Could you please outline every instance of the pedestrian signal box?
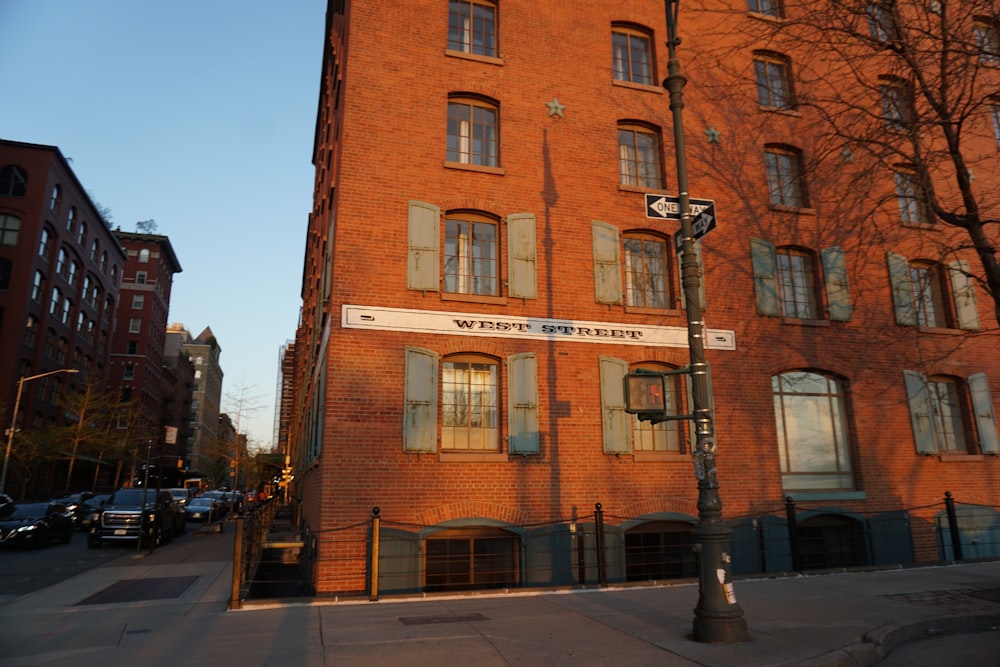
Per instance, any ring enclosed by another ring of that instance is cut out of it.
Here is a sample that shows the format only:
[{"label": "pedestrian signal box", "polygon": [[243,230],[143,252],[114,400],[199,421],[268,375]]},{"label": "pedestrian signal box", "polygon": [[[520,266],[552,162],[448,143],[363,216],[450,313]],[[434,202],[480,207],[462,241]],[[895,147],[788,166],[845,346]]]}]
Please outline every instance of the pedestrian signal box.
[{"label": "pedestrian signal box", "polygon": [[689,368],[663,372],[640,369],[626,375],[624,381],[625,409],[627,413],[634,414],[641,420],[656,423],[667,421],[690,419],[691,415],[670,415],[667,411],[668,404],[667,393],[668,387],[666,378],[676,375],[689,374]]}]

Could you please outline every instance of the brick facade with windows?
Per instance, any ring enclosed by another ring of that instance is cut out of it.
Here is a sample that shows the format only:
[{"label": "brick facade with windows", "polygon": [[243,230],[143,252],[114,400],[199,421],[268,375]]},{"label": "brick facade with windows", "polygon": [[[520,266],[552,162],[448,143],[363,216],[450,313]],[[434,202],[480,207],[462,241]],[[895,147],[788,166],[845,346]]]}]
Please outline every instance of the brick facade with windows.
[{"label": "brick facade with windows", "polygon": [[[415,2],[330,0],[315,147],[315,201],[308,225],[300,322],[295,341],[294,420],[289,429],[289,450],[306,530],[316,538],[314,585],[320,595],[371,591],[367,565],[369,519],[377,506],[382,524],[381,591],[570,585],[577,581],[575,540],[584,540],[588,583],[594,583],[594,508],[600,502],[610,531],[610,578],[623,581],[690,575],[686,536],[698,515],[687,422],[640,423],[624,412],[623,376],[633,368],[676,370],[689,363],[673,221],[647,217],[645,194],[677,194],[670,98],[657,84],[667,71],[663,4],[645,0],[593,6],[513,1]],[[849,206],[877,210],[882,217],[859,229],[837,222],[851,182],[846,169],[813,177],[815,117],[787,98],[810,90],[800,81],[780,91],[780,114],[760,106],[753,63],[761,48],[792,77],[796,58],[773,43],[742,46],[732,37],[747,80],[726,79],[688,37],[681,46],[691,196],[715,200],[719,226],[702,240],[700,256],[725,516],[734,526],[734,572],[788,569],[787,548],[768,546],[763,564],[758,531],[781,523],[787,496],[804,508],[803,531],[822,545],[810,567],[944,559],[936,527],[945,490],[967,504],[993,506],[1000,477],[994,397],[1000,396],[1000,363],[987,296],[974,285],[975,256],[959,250],[940,263],[942,326],[924,326],[907,268],[935,247],[963,245],[957,231],[901,224],[891,170]],[[682,35],[709,35],[720,16],[681,11]],[[761,18],[733,4],[731,34],[750,34]],[[669,402],[680,415],[689,408],[685,381],[677,380]],[[982,150],[997,150],[984,114]],[[678,556],[668,565],[648,561],[649,552]],[[849,558],[835,563],[828,554],[848,544]],[[758,12],[769,15],[778,5],[759,2]],[[995,167],[977,178],[995,182]]]}]

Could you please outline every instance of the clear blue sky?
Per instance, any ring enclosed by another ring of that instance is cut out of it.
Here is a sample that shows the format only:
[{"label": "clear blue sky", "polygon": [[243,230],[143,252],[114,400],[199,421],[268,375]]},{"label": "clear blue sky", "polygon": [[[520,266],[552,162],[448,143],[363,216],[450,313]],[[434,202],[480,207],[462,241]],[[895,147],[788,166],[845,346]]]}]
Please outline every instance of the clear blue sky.
[{"label": "clear blue sky", "polygon": [[235,413],[234,399],[241,393],[260,409],[243,412],[240,430],[249,434],[252,446],[267,447],[271,445],[279,347],[294,335],[297,322],[306,225],[311,206],[313,177],[311,158],[324,36],[325,0],[0,0],[0,138],[59,147],[94,200],[111,211],[111,224],[133,232],[137,221],[155,219],[158,233],[169,237],[184,271],[175,277],[169,320],[185,324],[194,337],[209,325],[219,340],[224,375],[223,409]]}]

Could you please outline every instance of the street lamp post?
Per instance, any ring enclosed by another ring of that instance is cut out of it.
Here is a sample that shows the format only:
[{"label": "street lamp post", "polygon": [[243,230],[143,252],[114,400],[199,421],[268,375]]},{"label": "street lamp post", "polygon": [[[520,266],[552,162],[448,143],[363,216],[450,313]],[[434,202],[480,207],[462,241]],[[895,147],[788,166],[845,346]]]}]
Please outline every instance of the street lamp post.
[{"label": "street lamp post", "polygon": [[696,440],[693,455],[698,488],[699,521],[692,533],[699,561],[699,600],[694,611],[693,638],[702,642],[738,642],[748,640],[748,632],[742,609],[736,601],[732,583],[730,550],[732,530],[722,522],[722,506],[716,475],[713,415],[708,364],[705,355],[705,331],[699,295],[700,279],[696,253],[688,187],[682,114],[683,106],[682,91],[687,79],[681,74],[676,52],[678,43],[677,26],[679,0],[665,0],[668,41],[668,75],[663,84],[669,93],[673,124],[678,184],[681,230],[683,238],[682,261],[682,281],[687,317],[692,399],[692,417],[695,424]]},{"label": "street lamp post", "polygon": [[16,430],[17,419],[22,393],[23,385],[28,382],[33,380],[52,375],[62,373],[78,373],[78,369],[60,369],[31,376],[23,376],[19,379],[17,388],[16,397],[12,413],[12,418],[11,425],[7,434],[8,436],[2,472],[0,476],[0,492],[6,491],[6,480],[9,461],[13,443],[14,434]]}]

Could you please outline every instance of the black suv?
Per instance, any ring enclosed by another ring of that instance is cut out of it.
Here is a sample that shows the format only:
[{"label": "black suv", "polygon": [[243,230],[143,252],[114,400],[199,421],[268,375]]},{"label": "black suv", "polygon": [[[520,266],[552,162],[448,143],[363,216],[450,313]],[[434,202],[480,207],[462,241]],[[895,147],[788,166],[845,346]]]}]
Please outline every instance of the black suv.
[{"label": "black suv", "polygon": [[128,488],[118,490],[110,496],[89,528],[88,537],[88,548],[99,548],[104,541],[133,541],[140,538],[140,525],[142,529],[141,537],[143,544],[157,546],[169,541],[175,536],[184,532],[185,516],[167,490],[158,492],[154,489]]}]

